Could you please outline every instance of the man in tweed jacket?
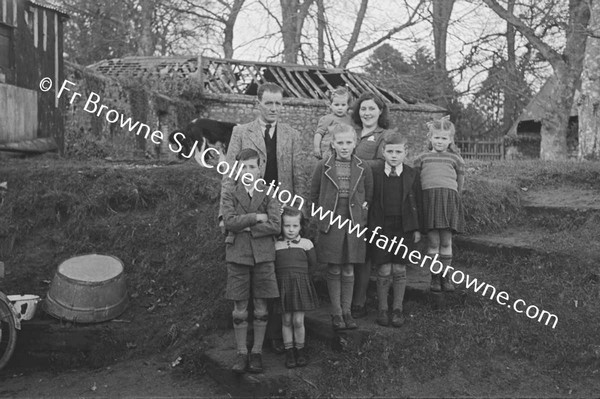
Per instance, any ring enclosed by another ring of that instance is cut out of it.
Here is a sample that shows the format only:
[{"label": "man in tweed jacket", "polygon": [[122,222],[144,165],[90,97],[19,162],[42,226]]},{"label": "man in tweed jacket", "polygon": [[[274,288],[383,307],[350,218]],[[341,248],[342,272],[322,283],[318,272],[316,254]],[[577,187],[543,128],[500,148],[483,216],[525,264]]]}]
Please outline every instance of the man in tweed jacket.
[{"label": "man in tweed jacket", "polygon": [[[257,94],[257,107],[260,113],[258,118],[252,122],[234,127],[226,156],[226,160],[230,166],[234,164],[237,154],[243,149],[250,148],[256,150],[259,155],[260,174],[268,184],[273,180],[276,187],[280,182],[279,191],[286,190],[290,192],[292,196],[301,195],[304,188],[304,183],[301,174],[301,160],[299,155],[302,151],[299,132],[287,124],[278,121],[283,107],[283,89],[275,83],[266,83],[258,87]],[[284,349],[281,334],[281,319],[274,312],[272,306],[273,301],[269,302],[269,322],[266,335],[276,353],[283,353]],[[222,220],[223,208],[223,193],[234,185],[234,180],[225,175],[222,181],[221,199],[219,215],[220,225],[224,232],[224,225]]]}]

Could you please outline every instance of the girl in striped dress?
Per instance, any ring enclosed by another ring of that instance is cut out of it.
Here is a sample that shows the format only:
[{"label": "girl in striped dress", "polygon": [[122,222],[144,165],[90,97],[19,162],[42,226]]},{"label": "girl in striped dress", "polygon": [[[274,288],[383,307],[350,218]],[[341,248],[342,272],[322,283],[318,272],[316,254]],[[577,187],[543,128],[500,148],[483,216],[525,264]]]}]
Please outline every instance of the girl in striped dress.
[{"label": "girl in striped dress", "polygon": [[275,247],[276,252],[275,269],[280,295],[280,305],[282,313],[282,334],[286,355],[286,367],[292,368],[297,366],[301,367],[306,365],[308,361],[304,348],[305,340],[304,313],[317,308],[319,304],[316,291],[310,277],[309,270],[314,270],[318,264],[313,244],[309,239],[299,237],[302,225],[302,212],[298,209],[286,206],[283,210],[282,219],[282,238],[276,242]]},{"label": "girl in striped dress", "polygon": [[442,291],[453,292],[454,287],[449,276],[444,277],[446,271],[452,262],[452,234],[463,232],[464,228],[464,220],[461,194],[464,182],[464,174],[465,164],[454,142],[455,128],[448,116],[441,119],[428,123],[429,151],[418,156],[414,162],[414,166],[420,174],[422,188],[423,230],[427,231],[428,243],[428,254],[432,259],[437,255],[444,268],[438,273],[432,273],[431,290],[437,292]]}]

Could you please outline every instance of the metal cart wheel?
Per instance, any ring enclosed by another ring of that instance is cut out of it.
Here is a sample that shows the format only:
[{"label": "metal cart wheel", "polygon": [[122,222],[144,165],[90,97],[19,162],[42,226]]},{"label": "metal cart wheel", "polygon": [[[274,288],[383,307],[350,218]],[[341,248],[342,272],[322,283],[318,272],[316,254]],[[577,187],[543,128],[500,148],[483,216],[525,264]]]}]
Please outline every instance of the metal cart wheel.
[{"label": "metal cart wheel", "polygon": [[0,293],[0,370],[7,364],[11,357],[16,346],[17,336],[17,331],[12,306],[4,294]]}]

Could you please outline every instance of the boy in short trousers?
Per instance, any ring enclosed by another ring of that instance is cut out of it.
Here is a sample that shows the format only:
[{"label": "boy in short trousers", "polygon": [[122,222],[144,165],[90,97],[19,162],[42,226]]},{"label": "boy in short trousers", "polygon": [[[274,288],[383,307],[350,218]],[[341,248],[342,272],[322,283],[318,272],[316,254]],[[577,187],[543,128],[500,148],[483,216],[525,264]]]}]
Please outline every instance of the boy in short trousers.
[{"label": "boy in short trousers", "polygon": [[[236,158],[243,166],[241,177],[232,188],[223,192],[223,221],[228,233],[226,240],[227,281],[226,298],[234,301],[233,320],[237,354],[232,370],[237,373],[251,372],[256,373],[262,372],[262,347],[268,318],[267,299],[279,297],[274,267],[276,237],[281,231],[280,202],[265,194],[265,186],[260,179],[259,156],[255,150],[247,148],[239,152]],[[254,311],[253,329],[254,333],[254,342],[250,355],[247,348],[248,308],[249,299],[253,299]]]}]

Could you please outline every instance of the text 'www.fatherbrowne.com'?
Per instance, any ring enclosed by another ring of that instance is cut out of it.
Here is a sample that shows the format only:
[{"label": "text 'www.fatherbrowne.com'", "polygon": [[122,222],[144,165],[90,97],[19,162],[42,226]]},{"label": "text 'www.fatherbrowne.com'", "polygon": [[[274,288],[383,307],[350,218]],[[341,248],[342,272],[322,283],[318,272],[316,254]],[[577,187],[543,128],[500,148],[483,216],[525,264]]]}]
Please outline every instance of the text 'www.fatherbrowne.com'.
[{"label": "text 'www.fatherbrowne.com'", "polygon": [[489,296],[489,300],[494,300],[499,304],[513,310],[518,313],[524,313],[527,317],[555,328],[558,322],[558,317],[545,310],[540,310],[536,305],[529,305],[522,299],[511,301],[508,293],[504,291],[497,292],[495,287],[469,275],[451,266],[444,267],[443,263],[438,260],[438,253],[433,256],[425,255],[415,249],[409,253],[409,248],[404,243],[404,237],[398,238],[394,236],[390,239],[386,236],[378,233],[381,229],[380,225],[368,233],[369,229],[353,223],[347,218],[343,218],[339,215],[335,215],[329,210],[324,210],[313,203],[311,207],[311,217],[317,217],[322,221],[328,219],[331,226],[336,226],[340,229],[346,228],[350,234],[355,234],[358,238],[362,238],[371,245],[375,240],[375,245],[381,249],[397,255],[402,251],[402,257],[409,260],[414,265],[419,264],[423,268],[428,261],[430,270],[433,274],[440,274],[444,277],[450,274],[451,281],[458,285],[465,283],[467,289],[471,289],[476,293],[480,293],[484,297]]}]

